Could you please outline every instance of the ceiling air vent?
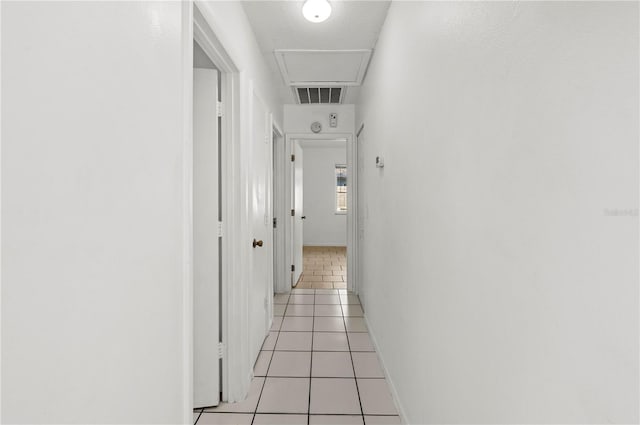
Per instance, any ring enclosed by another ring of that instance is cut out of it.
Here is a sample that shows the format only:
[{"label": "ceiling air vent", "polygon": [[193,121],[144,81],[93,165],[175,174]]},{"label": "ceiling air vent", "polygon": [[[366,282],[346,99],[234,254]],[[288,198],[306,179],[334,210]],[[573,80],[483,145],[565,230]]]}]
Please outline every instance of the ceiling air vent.
[{"label": "ceiling air vent", "polygon": [[344,91],[344,87],[296,87],[294,90],[300,104],[341,104]]}]

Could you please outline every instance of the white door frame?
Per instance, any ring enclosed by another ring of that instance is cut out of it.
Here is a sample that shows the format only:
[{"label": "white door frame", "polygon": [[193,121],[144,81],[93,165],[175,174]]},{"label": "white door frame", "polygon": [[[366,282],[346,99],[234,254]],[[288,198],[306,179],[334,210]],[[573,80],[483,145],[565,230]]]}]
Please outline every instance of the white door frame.
[{"label": "white door frame", "polygon": [[[285,164],[287,164],[291,154],[294,140],[347,140],[347,173],[348,177],[347,218],[347,289],[355,293],[358,291],[357,248],[357,231],[358,227],[357,216],[357,147],[353,133],[327,133],[323,134],[305,133],[291,133],[285,135]],[[285,237],[284,268],[289,267],[293,248],[291,244],[293,230],[289,219],[285,221]],[[292,198],[290,188],[293,183],[287,166],[285,170],[279,170],[283,175],[285,188],[283,192],[285,199],[285,205],[291,205]],[[279,281],[276,288],[276,292],[286,292],[291,290],[289,283]]]},{"label": "white door frame", "polygon": [[249,103],[248,99],[250,82],[239,70],[215,34],[215,20],[208,8],[206,0],[183,1],[182,12],[183,32],[182,36],[184,92],[183,169],[183,249],[184,257],[183,280],[183,393],[184,423],[192,423],[193,399],[193,226],[192,220],[193,166],[192,104],[193,100],[193,45],[194,39],[210,58],[220,72],[222,107],[221,132],[221,191],[222,215],[221,308],[223,359],[221,372],[223,401],[241,401],[248,392],[253,365],[248,355],[247,272],[239,259],[248,258],[249,244],[242,243],[247,239],[247,168],[243,163],[247,142],[250,138],[250,130],[241,126],[241,122],[247,122]]},{"label": "white door frame", "polygon": [[272,142],[274,155],[272,160],[273,168],[272,176],[273,180],[273,187],[279,188],[274,195],[272,192],[272,197],[274,217],[277,221],[277,236],[274,240],[274,283],[273,290],[276,292],[285,292],[282,282],[284,281],[288,282],[289,272],[287,268],[288,260],[285,259],[285,252],[286,248],[285,237],[286,203],[286,199],[283,192],[286,187],[285,182],[285,170],[288,165],[286,153],[284,133],[276,123],[272,122],[272,132],[276,136]]}]

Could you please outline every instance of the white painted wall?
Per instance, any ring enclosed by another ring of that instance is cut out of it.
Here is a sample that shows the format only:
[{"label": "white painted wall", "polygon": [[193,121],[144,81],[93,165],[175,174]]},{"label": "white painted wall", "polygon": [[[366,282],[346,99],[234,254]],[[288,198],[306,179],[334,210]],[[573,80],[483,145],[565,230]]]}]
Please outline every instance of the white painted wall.
[{"label": "white painted wall", "polygon": [[347,236],[347,214],[336,214],[335,181],[335,165],[340,164],[346,165],[346,142],[320,141],[309,142],[301,141],[304,153],[303,160],[304,178],[303,185],[304,195],[303,199],[304,207],[304,246],[346,246]]},{"label": "white painted wall", "polygon": [[[186,2],[2,2],[2,421],[8,423],[179,423],[192,418],[188,406],[191,397],[189,348],[188,285],[184,280],[189,261],[183,250],[189,193],[185,184],[183,148],[190,126],[188,82],[193,51]],[[242,99],[235,112],[248,105],[250,82],[266,101],[277,123],[282,123],[282,111],[272,76],[267,69],[241,5],[235,2],[197,2],[240,71]],[[238,219],[249,223],[247,200],[249,171],[243,168],[232,191]],[[245,397],[254,359],[240,355],[236,360],[243,382],[229,391],[231,401]],[[241,117],[240,138],[234,160],[241,161],[251,129],[247,116]],[[236,317],[248,312],[247,271],[237,282],[246,309],[236,309]],[[247,344],[247,334],[238,336],[232,343]]]},{"label": "white painted wall", "polygon": [[182,4],[167,2],[2,2],[2,423],[181,423],[184,417],[184,402],[187,398],[183,358],[183,269],[186,261],[183,250],[183,83]]},{"label": "white painted wall", "polygon": [[[355,110],[354,105],[304,105],[286,104],[284,107],[284,131],[287,133],[312,133],[310,129],[310,124],[316,121],[320,122],[322,126],[322,130],[320,134],[343,133],[353,133],[355,124]],[[332,129],[329,125],[329,114],[334,112],[338,114],[338,126]]]},{"label": "white painted wall", "polygon": [[[392,2],[358,105],[358,125],[364,121],[364,169],[359,181],[364,192],[364,300],[368,322],[409,423],[638,423],[638,410],[638,128],[638,3],[596,2]],[[376,155],[385,157],[385,169],[374,168]],[[631,216],[611,213],[631,209]]]},{"label": "white painted wall", "polygon": [[234,1],[198,0],[196,4],[215,32],[216,36],[241,73],[243,78],[252,81],[254,89],[266,103],[276,123],[280,125],[283,123],[283,116],[282,101],[279,96],[278,89],[280,76],[274,76],[269,69],[256,41],[255,36],[242,6],[242,2]]}]

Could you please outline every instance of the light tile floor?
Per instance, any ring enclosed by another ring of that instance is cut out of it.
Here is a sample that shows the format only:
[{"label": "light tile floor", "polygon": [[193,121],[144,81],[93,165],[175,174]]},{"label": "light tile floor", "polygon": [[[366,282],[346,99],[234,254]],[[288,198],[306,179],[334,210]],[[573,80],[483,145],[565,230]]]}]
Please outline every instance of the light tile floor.
[{"label": "light tile floor", "polygon": [[303,246],[303,272],[295,288],[304,289],[346,289],[347,285],[346,270],[347,270],[346,253],[346,247],[331,247]]},{"label": "light tile floor", "polygon": [[194,413],[194,422],[200,425],[212,424],[227,425],[257,425],[266,424],[319,425],[336,424],[340,425],[401,424],[380,364],[369,336],[358,297],[342,289],[296,289],[289,294],[281,294],[274,297],[275,306],[280,306],[280,314],[275,316],[272,328],[264,343],[254,368],[255,377],[252,382],[247,400],[231,404],[223,403],[215,408],[197,409]]}]

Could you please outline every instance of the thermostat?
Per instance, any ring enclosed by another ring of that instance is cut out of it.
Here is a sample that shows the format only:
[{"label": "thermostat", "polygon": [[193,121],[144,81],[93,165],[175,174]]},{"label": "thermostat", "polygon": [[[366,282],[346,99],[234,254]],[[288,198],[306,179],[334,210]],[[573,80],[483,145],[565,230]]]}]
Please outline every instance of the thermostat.
[{"label": "thermostat", "polygon": [[329,123],[330,127],[334,128],[337,127],[337,113],[330,113],[329,116]]}]

